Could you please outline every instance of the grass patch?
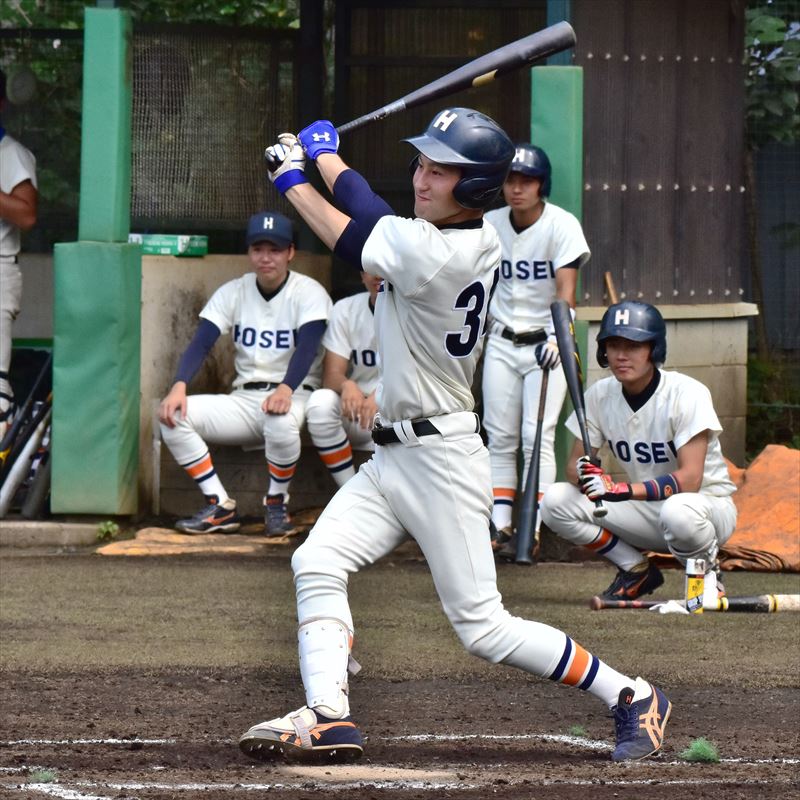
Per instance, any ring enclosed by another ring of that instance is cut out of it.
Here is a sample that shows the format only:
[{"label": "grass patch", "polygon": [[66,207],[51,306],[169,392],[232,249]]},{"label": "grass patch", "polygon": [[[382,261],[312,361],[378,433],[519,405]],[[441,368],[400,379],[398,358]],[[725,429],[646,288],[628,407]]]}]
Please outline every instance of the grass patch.
[{"label": "grass patch", "polygon": [[587,738],[588,736],[587,730],[581,725],[577,724],[571,726],[568,731],[569,736]]},{"label": "grass patch", "polygon": [[719,753],[717,748],[714,744],[703,737],[701,737],[692,741],[689,747],[680,754],[682,759],[690,762],[713,763],[718,763],[720,759]]},{"label": "grass patch", "polygon": [[57,781],[57,775],[56,771],[51,769],[42,768],[33,770],[30,774],[28,780],[29,783],[53,783]]}]

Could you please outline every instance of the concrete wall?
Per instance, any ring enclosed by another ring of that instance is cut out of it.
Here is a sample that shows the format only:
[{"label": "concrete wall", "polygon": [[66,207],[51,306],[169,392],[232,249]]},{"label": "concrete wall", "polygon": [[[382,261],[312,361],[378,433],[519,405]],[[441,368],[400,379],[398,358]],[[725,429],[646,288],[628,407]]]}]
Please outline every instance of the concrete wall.
[{"label": "concrete wall", "polygon": [[[153,422],[158,402],[169,389],[178,360],[194,332],[199,312],[216,287],[248,270],[247,256],[207,256],[201,259],[143,256],[139,493],[141,514],[155,511],[182,516],[197,509],[198,494],[193,482],[177,467],[165,447],[160,449]],[[750,302],[701,306],[679,305],[659,307],[667,322],[668,368],[693,376],[709,387],[724,430],[721,438],[724,454],[737,465],[745,465],[746,379],[748,319],[758,311]],[[53,297],[52,256],[23,253],[20,260],[24,278],[22,310],[14,326],[14,339],[50,339],[53,334]],[[236,448],[220,448],[214,453],[216,466],[225,483],[236,493],[246,514],[259,513],[266,480],[266,466],[261,451],[244,452]],[[292,508],[306,508],[323,504],[335,489],[332,481],[311,447],[305,446],[292,491]],[[190,392],[228,392],[232,378],[232,346],[227,338],[217,344],[190,387]],[[579,307],[578,318],[588,322],[587,385],[608,374],[595,363],[594,342],[605,306]],[[330,291],[330,256],[299,252],[292,268],[316,278]]]},{"label": "concrete wall", "polygon": [[13,326],[13,339],[51,339],[53,335],[53,254],[35,254],[23,253],[18,257],[23,277],[23,295],[20,313]]}]

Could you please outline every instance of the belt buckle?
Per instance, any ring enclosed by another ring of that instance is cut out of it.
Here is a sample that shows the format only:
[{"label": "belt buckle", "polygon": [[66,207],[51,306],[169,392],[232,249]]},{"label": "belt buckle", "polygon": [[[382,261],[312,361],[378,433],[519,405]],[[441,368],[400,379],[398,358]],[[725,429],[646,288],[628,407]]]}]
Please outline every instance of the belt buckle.
[{"label": "belt buckle", "polygon": [[514,332],[511,339],[512,343],[515,347],[521,347],[526,345],[526,342],[523,340],[524,334],[518,334]]}]

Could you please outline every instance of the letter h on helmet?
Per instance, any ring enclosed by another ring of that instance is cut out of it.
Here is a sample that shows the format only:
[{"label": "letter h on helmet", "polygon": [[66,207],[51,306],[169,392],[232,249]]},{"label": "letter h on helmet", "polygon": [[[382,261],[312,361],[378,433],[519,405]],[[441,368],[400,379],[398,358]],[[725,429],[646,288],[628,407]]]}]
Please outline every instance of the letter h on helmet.
[{"label": "letter h on helmet", "polygon": [[604,368],[608,367],[608,361],[605,342],[608,338],[617,337],[638,342],[652,342],[650,358],[658,368],[665,362],[667,353],[665,321],[658,310],[650,304],[634,301],[626,301],[609,306],[602,318],[599,332],[596,339],[598,345],[596,356],[598,364]]},{"label": "letter h on helmet", "polygon": [[461,206],[471,209],[482,209],[488,207],[497,197],[507,176],[515,151],[513,143],[496,122],[487,116],[472,109],[456,107],[444,110],[437,114],[422,135],[402,140],[409,143],[430,160],[440,164],[458,167],[461,171],[461,176],[453,191],[454,198]]}]

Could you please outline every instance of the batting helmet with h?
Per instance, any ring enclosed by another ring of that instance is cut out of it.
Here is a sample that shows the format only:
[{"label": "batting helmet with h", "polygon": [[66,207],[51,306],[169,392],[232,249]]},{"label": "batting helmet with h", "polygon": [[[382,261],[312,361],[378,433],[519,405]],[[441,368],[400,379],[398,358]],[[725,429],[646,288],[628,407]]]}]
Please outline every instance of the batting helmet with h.
[{"label": "batting helmet with h", "polygon": [[664,320],[659,311],[650,304],[634,301],[626,301],[609,306],[603,316],[596,340],[598,344],[596,357],[599,365],[604,368],[608,367],[608,359],[604,342],[609,338],[616,337],[638,342],[652,342],[651,360],[659,367],[666,361],[666,328]]},{"label": "batting helmet with h", "polygon": [[552,180],[551,182],[552,168],[548,157],[543,149],[530,143],[518,143],[516,147],[516,151],[511,164],[510,172],[538,178],[541,180],[541,188],[539,193],[541,197],[548,197],[551,192]]},{"label": "batting helmet with h", "polygon": [[453,191],[454,198],[461,206],[471,209],[482,209],[490,205],[498,195],[506,178],[514,152],[514,145],[502,129],[489,117],[475,110],[461,107],[444,109],[437,114],[423,134],[403,140],[409,143],[430,160],[440,164],[460,167],[461,177]]}]

